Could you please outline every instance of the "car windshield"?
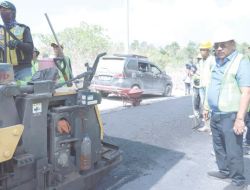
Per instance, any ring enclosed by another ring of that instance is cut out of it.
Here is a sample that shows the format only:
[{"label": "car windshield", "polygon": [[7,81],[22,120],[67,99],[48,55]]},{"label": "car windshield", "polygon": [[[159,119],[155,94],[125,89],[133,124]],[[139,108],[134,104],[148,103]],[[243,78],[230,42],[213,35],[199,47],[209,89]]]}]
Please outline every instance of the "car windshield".
[{"label": "car windshield", "polygon": [[123,71],[124,66],[124,62],[125,60],[121,59],[123,60],[115,59],[101,59],[99,63],[98,62],[97,72],[100,73],[106,72],[117,73],[122,73]]}]

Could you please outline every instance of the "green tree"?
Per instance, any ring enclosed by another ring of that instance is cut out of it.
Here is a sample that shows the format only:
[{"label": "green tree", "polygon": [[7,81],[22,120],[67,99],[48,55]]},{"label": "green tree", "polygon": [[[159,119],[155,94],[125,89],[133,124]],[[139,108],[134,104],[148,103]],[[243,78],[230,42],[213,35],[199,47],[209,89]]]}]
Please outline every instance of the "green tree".
[{"label": "green tree", "polygon": [[187,46],[186,50],[188,53],[188,57],[189,59],[193,59],[197,56],[198,52],[198,50],[196,46],[196,43],[191,41],[190,40]]},{"label": "green tree", "polygon": [[140,44],[138,40],[134,40],[131,44],[130,46],[130,50],[133,51],[140,51]]},{"label": "green tree", "polygon": [[249,55],[249,49],[248,51],[249,44],[245,42],[241,44],[238,44],[237,42],[236,47],[237,51],[240,53],[244,54],[245,55]]},{"label": "green tree", "polygon": [[170,46],[173,52],[175,58],[176,54],[177,55],[178,50],[180,50],[180,46],[177,42],[173,42]]},{"label": "green tree", "polygon": [[[76,73],[79,73],[79,68],[84,68],[84,63],[89,61],[91,66],[97,54],[108,51],[110,48],[111,43],[110,42],[110,38],[104,34],[104,30],[101,26],[95,25],[90,25],[84,22],[81,22],[79,27],[66,28],[62,31],[57,33],[57,37],[64,45],[64,54],[70,57],[72,63],[72,67],[75,68]],[[52,34],[45,35],[43,34],[35,34],[34,37],[39,39],[44,45],[44,47],[39,49],[42,51],[50,46],[51,42],[54,42],[55,40]]]}]

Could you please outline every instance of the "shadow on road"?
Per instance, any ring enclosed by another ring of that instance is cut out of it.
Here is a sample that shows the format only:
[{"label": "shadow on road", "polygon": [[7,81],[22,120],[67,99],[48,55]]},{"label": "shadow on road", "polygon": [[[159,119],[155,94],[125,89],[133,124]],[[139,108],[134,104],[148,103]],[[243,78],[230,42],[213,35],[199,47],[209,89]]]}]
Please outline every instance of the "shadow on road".
[{"label": "shadow on road", "polygon": [[[165,174],[182,159],[185,155],[184,153],[168,149],[166,149],[130,140],[112,137],[112,140],[123,152],[122,156],[123,160],[117,167],[117,168],[112,171],[105,177],[102,180],[97,186],[96,190],[101,190],[106,189],[113,190],[118,189],[125,184],[138,178],[141,176],[151,175],[150,171],[153,171],[159,169],[163,170]],[[157,176],[159,177],[152,181],[151,187],[152,186],[159,181],[161,177]],[[105,142],[110,140],[104,139]]]},{"label": "shadow on road", "polygon": [[[173,98],[178,96],[173,95],[169,97],[165,97],[160,94],[142,94],[141,97],[142,100],[146,99],[151,100],[149,99],[153,99],[160,98],[158,99],[169,98]],[[107,97],[103,97],[103,99],[107,100],[118,101],[122,101],[122,98],[115,95],[110,95]]]},{"label": "shadow on road", "polygon": [[114,95],[110,95],[107,97],[103,97],[103,99],[108,100],[119,101],[123,100],[119,97]]}]

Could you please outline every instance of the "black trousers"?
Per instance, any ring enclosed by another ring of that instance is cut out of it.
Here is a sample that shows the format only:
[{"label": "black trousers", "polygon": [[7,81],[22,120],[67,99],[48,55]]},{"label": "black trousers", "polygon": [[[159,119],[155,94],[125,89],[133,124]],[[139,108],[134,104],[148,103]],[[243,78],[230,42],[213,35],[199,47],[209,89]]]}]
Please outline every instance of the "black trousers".
[{"label": "black trousers", "polygon": [[211,121],[211,127],[213,139],[213,144],[216,157],[216,162],[220,171],[221,172],[226,175],[229,175],[232,180],[233,184],[238,186],[243,185],[245,180],[244,173],[243,149],[242,145],[243,139],[243,135],[235,135],[233,127],[235,122],[237,113],[219,114],[212,114]]},{"label": "black trousers", "polygon": [[189,96],[190,92],[191,84],[189,83],[185,83],[185,94],[186,92]]},{"label": "black trousers", "polygon": [[248,114],[248,118],[246,124],[247,128],[246,139],[246,143],[250,144],[250,111]]},{"label": "black trousers", "polygon": [[200,97],[199,88],[193,87],[193,103],[194,109],[199,111],[200,107],[200,103],[201,101]]}]

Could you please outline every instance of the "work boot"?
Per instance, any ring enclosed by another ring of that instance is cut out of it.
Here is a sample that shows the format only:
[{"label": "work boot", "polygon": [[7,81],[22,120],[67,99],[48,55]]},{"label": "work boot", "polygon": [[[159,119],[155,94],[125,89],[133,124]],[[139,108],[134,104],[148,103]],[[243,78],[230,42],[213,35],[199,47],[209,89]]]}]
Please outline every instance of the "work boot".
[{"label": "work boot", "polygon": [[240,186],[236,186],[232,184],[229,185],[222,189],[225,190],[247,190],[247,186],[245,185]]},{"label": "work boot", "polygon": [[200,114],[199,110],[195,110],[194,113],[195,117],[199,118],[197,117],[199,117],[199,112]]},{"label": "work boot", "polygon": [[189,115],[189,118],[196,118],[194,117],[199,118],[199,110],[194,110],[194,114],[193,115]]},{"label": "work boot", "polygon": [[205,121],[205,123],[204,127],[198,129],[198,131],[203,132],[211,132],[210,123],[210,118],[209,120]]},{"label": "work boot", "polygon": [[250,148],[250,144],[245,140],[244,142],[243,140],[243,147],[245,147]]},{"label": "work boot", "polygon": [[231,183],[231,180],[229,176],[225,175],[222,173],[218,171],[209,171],[211,172],[207,172],[208,177],[212,179],[218,180],[222,180],[227,182],[230,183]]}]

